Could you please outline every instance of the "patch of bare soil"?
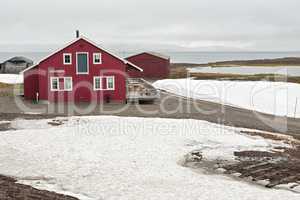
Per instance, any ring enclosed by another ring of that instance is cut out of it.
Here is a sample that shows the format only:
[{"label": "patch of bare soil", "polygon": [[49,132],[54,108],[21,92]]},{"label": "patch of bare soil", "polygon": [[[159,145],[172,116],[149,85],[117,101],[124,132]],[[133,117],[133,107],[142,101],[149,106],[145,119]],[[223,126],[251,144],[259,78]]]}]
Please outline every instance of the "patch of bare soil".
[{"label": "patch of bare soil", "polygon": [[223,168],[227,170],[226,173],[232,174],[236,173],[240,173],[240,178],[249,178],[254,181],[266,181],[266,187],[271,188],[278,185],[287,184],[293,184],[297,187],[300,183],[300,162],[299,158],[293,156],[300,153],[300,148],[298,147],[294,150],[286,150],[281,153],[274,153],[255,151],[251,151],[235,152],[238,162],[235,164],[228,165],[224,165]]},{"label": "patch of bare soil", "polygon": [[8,177],[0,175],[0,199],[3,200],[77,200],[79,199],[73,197],[55,193],[56,192],[51,192],[43,190],[39,190],[29,186],[17,183],[15,179]]},{"label": "patch of bare soil", "polygon": [[276,135],[276,134],[249,132],[243,132],[252,135],[259,135],[267,139],[278,140],[282,140],[288,142],[292,145],[292,148],[281,147],[276,149],[272,152],[256,151],[248,151],[234,152],[237,162],[233,164],[225,164],[221,167],[226,170],[225,174],[240,174],[239,177],[254,181],[264,183],[265,187],[272,188],[281,185],[287,185],[289,189],[300,188],[300,145],[299,141],[295,140],[287,140],[286,136]]},{"label": "patch of bare soil", "polygon": [[65,119],[53,119],[53,120],[48,122],[49,125],[54,126],[60,126],[62,125],[67,121],[69,120]]},{"label": "patch of bare soil", "polygon": [[14,130],[12,129],[14,128],[11,128],[10,124],[11,126],[10,122],[6,122],[8,123],[0,123],[0,131]]},{"label": "patch of bare soil", "polygon": [[242,132],[254,136],[260,136],[267,139],[284,141],[292,146],[291,148],[282,147],[274,149],[272,152],[260,151],[241,151],[233,152],[237,162],[230,162],[221,160],[209,161],[203,161],[201,155],[195,151],[185,156],[185,163],[182,165],[196,169],[203,169],[207,172],[212,173],[220,173],[229,175],[235,178],[244,179],[245,181],[249,181],[261,184],[268,188],[272,188],[275,187],[288,189],[295,192],[300,193],[300,142],[291,137],[277,134],[258,132],[249,132],[246,131]]}]

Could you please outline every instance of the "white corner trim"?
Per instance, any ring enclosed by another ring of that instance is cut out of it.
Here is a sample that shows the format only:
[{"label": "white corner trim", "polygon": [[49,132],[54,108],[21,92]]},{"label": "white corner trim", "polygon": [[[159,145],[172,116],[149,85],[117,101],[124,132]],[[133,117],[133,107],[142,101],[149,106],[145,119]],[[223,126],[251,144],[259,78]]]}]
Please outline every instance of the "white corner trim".
[{"label": "white corner trim", "polygon": [[[85,75],[89,74],[89,53],[87,52],[76,52],[76,74],[79,75]],[[86,54],[87,56],[87,72],[78,72],[78,54]]]}]

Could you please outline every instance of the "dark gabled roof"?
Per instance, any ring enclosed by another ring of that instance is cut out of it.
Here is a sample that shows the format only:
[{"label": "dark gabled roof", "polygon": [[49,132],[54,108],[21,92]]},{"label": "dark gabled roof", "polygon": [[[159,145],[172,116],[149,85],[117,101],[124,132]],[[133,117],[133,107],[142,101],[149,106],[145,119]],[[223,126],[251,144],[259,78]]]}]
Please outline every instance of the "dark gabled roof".
[{"label": "dark gabled roof", "polygon": [[69,43],[63,47],[57,50],[51,54],[47,56],[38,62],[37,64],[30,67],[22,71],[21,73],[25,73],[24,72],[36,67],[43,61],[49,58],[55,54],[63,50],[67,47],[78,41],[82,39],[83,40],[102,50],[107,53],[116,58],[122,61],[123,63],[128,65],[140,71],[142,71],[144,70],[134,64],[118,56],[102,47],[101,47],[95,43],[85,37],[81,36],[82,37],[77,38]]},{"label": "dark gabled roof", "polygon": [[147,54],[157,57],[167,60],[171,59],[170,58],[170,57],[157,52],[153,52],[149,51],[151,52],[144,52],[133,55],[126,58],[126,59],[130,59],[130,58],[144,54]]},{"label": "dark gabled roof", "polygon": [[21,56],[18,56],[14,57],[4,62],[23,62],[31,64],[33,64],[33,61],[25,57]]}]

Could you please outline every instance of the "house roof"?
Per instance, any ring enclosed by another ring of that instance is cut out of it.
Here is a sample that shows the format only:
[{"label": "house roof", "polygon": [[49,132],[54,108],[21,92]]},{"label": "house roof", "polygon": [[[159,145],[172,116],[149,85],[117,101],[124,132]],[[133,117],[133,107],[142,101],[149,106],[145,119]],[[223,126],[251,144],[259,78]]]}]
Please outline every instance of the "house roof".
[{"label": "house roof", "polygon": [[126,58],[126,59],[130,59],[129,58],[137,56],[143,54],[147,54],[152,55],[156,57],[163,58],[161,59],[169,60],[170,58],[170,57],[157,52],[153,52],[149,51],[150,52],[144,52],[137,54],[131,56]]},{"label": "house roof", "polygon": [[61,51],[67,47],[78,41],[82,39],[83,40],[102,50],[107,53],[116,58],[122,61],[123,63],[133,67],[138,70],[141,71],[143,71],[144,70],[134,64],[118,56],[95,43],[88,39],[88,38],[82,36],[78,38],[77,38],[69,43],[67,44],[63,47],[59,49],[42,59],[36,64],[26,69],[19,73],[23,73],[38,66],[41,62],[49,58],[55,54]]},{"label": "house roof", "polygon": [[33,61],[25,57],[21,56],[18,56],[14,57],[10,59],[9,59],[6,61],[4,62],[25,62],[31,64],[33,64]]},{"label": "house roof", "polygon": [[35,53],[29,52],[21,52],[23,53],[16,52],[1,52],[0,57],[0,63],[13,62],[23,62],[21,61],[25,62],[30,63],[34,62],[32,58],[33,56],[34,58]]},{"label": "house roof", "polygon": [[166,55],[156,52],[145,52],[147,53],[154,56],[162,58],[167,60],[171,58],[170,57]]}]

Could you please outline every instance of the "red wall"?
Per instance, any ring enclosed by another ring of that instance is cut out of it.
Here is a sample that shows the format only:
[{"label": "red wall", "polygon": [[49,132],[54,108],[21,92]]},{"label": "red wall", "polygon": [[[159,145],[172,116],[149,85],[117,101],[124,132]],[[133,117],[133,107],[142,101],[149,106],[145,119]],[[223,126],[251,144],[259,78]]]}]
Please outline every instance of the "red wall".
[{"label": "red wall", "polygon": [[31,69],[33,70],[26,71],[24,74],[24,97],[29,100],[36,100],[36,93],[40,92],[39,91],[38,75],[37,71],[39,70],[35,69]]},{"label": "red wall", "polygon": [[[33,82],[38,82],[39,94],[41,100],[47,100],[56,102],[59,101],[73,101],[77,102],[86,101],[101,101],[109,96],[112,101],[126,101],[126,78],[124,74],[126,69],[125,64],[120,60],[103,51],[85,40],[81,39],[64,49],[56,53],[47,59],[41,62],[37,68],[39,73],[38,80],[32,80],[35,78],[25,78],[24,83],[24,90],[25,98],[31,99],[34,88],[31,86]],[[93,91],[93,76],[110,76],[113,75],[115,78],[115,91],[105,91],[103,90]],[[73,91],[50,91],[50,77],[72,77],[73,81]],[[76,74],[76,52],[89,52],[89,74],[80,75]],[[72,53],[72,65],[63,65],[63,53]],[[102,53],[102,64],[93,65],[93,53]],[[27,73],[31,71],[30,69]]]},{"label": "red wall", "polygon": [[133,56],[130,57],[126,59],[144,70],[145,71],[141,72],[134,70],[129,71],[128,73],[130,77],[141,78],[167,78],[169,74],[170,60],[167,60],[147,53],[144,53]]}]

